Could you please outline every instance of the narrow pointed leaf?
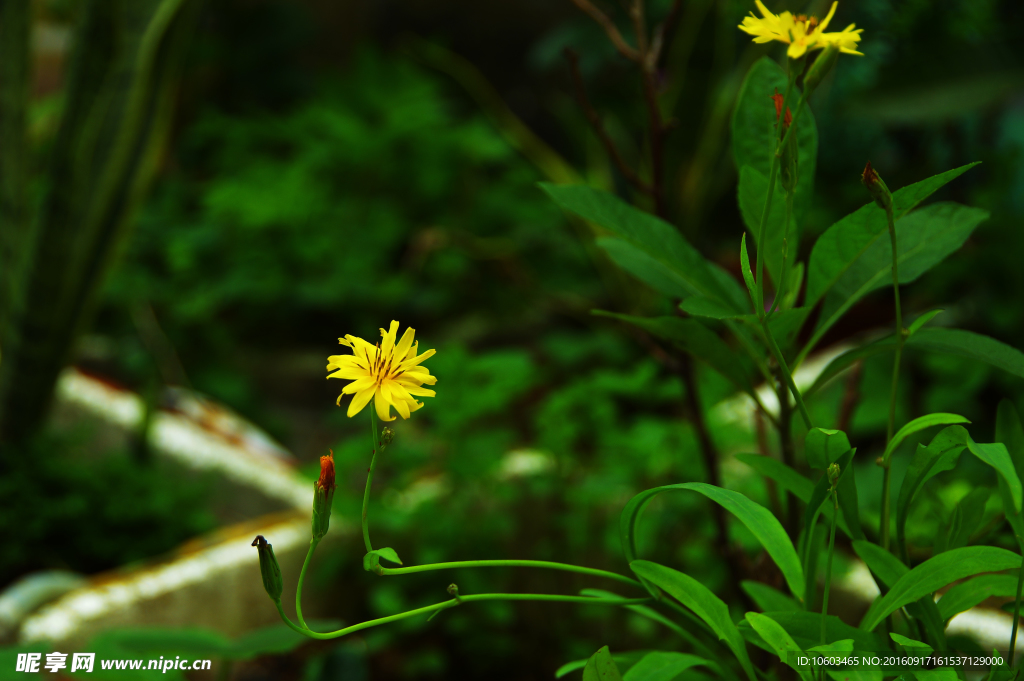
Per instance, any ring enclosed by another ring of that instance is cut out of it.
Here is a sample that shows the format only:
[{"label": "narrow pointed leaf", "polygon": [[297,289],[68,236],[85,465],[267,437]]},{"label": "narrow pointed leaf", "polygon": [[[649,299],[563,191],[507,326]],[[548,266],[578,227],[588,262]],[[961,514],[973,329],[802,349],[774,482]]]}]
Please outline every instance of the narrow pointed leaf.
[{"label": "narrow pointed leaf", "polygon": [[989,598],[998,597],[1014,597],[1016,593],[1017,575],[1009,575],[989,574],[976,577],[951,587],[941,598],[937,604],[941,617],[947,620],[978,605]]},{"label": "narrow pointed leaf", "polygon": [[584,669],[583,676],[583,681],[622,681],[622,677],[610,653],[608,646],[604,646],[595,653],[588,661]]},{"label": "narrow pointed leaf", "polygon": [[630,563],[631,569],[640,577],[654,584],[688,608],[708,624],[733,653],[751,681],[756,681],[755,672],[746,650],[744,642],[730,616],[727,605],[702,584],[688,575],[656,563],[640,560],[635,560]]},{"label": "narrow pointed leaf", "polygon": [[676,490],[688,490],[701,493],[730,512],[747,527],[762,545],[778,566],[793,594],[802,599],[804,595],[804,574],[798,557],[791,541],[779,522],[770,511],[742,494],[704,483],[684,483],[649,489],[636,495],[627,504],[620,518],[620,536],[627,560],[631,562],[637,558],[636,537],[636,527],[644,507],[653,497],[662,492]]},{"label": "narrow pointed leaf", "polygon": [[990,572],[1020,568],[1022,558],[1014,553],[997,547],[985,546],[971,546],[945,552],[924,562],[908,572],[895,583],[887,594],[874,603],[860,624],[861,629],[869,631],[878,626],[885,617],[902,607],[934,592],[946,585],[969,576]]},{"label": "narrow pointed leaf", "polygon": [[803,652],[782,626],[768,616],[751,612],[747,612],[745,617],[752,627],[772,648],[775,655],[779,657],[781,661],[789,666],[797,672],[803,681],[812,681],[811,669],[807,666],[796,664],[796,654]]},{"label": "narrow pointed leaf", "polygon": [[[805,305],[812,306],[848,271],[862,254],[878,239],[887,238],[888,223],[884,211],[872,202],[840,220],[829,228],[817,241],[813,247],[808,267],[808,284],[805,296]],[[940,174],[900,189],[893,193],[893,206],[894,218],[898,221],[922,201],[943,186],[977,164],[973,163]]]},{"label": "narrow pointed leaf", "polygon": [[887,463],[892,453],[908,436],[934,426],[967,423],[971,422],[963,416],[947,413],[933,413],[915,419],[903,426],[893,437],[887,446],[883,456]]}]

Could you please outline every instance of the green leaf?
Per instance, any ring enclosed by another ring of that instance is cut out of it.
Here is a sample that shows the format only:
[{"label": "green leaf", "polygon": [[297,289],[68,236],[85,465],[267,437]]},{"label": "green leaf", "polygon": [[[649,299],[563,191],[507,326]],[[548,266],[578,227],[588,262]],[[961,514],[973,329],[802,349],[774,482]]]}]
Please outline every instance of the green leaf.
[{"label": "green leaf", "polygon": [[992,489],[984,487],[977,487],[971,491],[956,504],[945,534],[936,536],[936,545],[933,551],[933,555],[952,549],[959,548],[967,544],[971,536],[981,525],[988,499],[992,496]]},{"label": "green leaf", "polygon": [[[989,216],[987,211],[942,201],[911,213],[896,223],[898,247],[899,279],[901,284],[911,283],[922,274],[960,248],[977,226]],[[886,228],[878,237],[866,245],[856,258],[847,263],[841,275],[837,277],[825,295],[815,336],[829,328],[854,304],[873,290],[892,285],[892,251]],[[881,215],[884,223],[884,211],[876,208],[877,213]]]},{"label": "green leaf", "polygon": [[934,669],[914,669],[913,674],[917,681],[960,681],[959,677],[955,669],[951,667],[943,667]]},{"label": "green leaf", "polygon": [[[783,273],[783,263],[784,241],[787,237],[785,221],[786,213],[785,192],[777,181],[770,213],[765,227],[764,266],[778,291]],[[768,176],[749,166],[739,168],[738,201],[742,218],[756,245],[760,223],[769,183]],[[788,235],[789,243],[795,243],[799,235],[792,233]]]},{"label": "green leaf", "polygon": [[852,546],[856,554],[861,558],[871,571],[882,583],[885,587],[890,588],[910,570],[897,557],[877,545],[865,540],[853,541]]},{"label": "green leaf", "polygon": [[747,612],[745,617],[752,627],[772,648],[774,653],[786,664],[795,670],[804,681],[812,681],[811,669],[806,666],[797,664],[796,655],[802,651],[782,626],[768,616],[752,612]]},{"label": "green leaf", "polygon": [[910,654],[928,654],[934,651],[932,647],[926,643],[914,640],[902,635],[895,633],[889,633],[892,640],[899,644]]},{"label": "green leaf", "polygon": [[753,392],[750,368],[746,358],[733,351],[718,335],[696,320],[673,317],[665,317],[647,318],[595,310],[591,314],[620,320],[643,329],[658,337],[670,342],[707,364],[743,391],[749,394]]},{"label": "green leaf", "polygon": [[[881,583],[890,589],[911,571],[896,557],[880,547],[867,541],[854,541],[853,546],[855,551]],[[932,598],[928,595],[920,598],[917,602],[905,604],[909,613],[924,623],[927,632],[934,640],[940,649],[945,649],[945,641],[943,621]],[[881,596],[872,603],[865,617],[871,616],[875,609],[883,607]]]},{"label": "green leaf", "polygon": [[[817,241],[813,247],[808,267],[808,282],[805,298],[805,305],[813,307],[875,241],[887,236],[888,225],[884,210],[871,202],[831,226]],[[897,222],[922,201],[943,186],[977,164],[973,163],[940,174],[893,192],[893,208],[894,218]]]},{"label": "green leaf", "polygon": [[[1024,379],[1024,353],[990,337],[959,329],[939,328],[922,328],[908,339],[906,346],[978,360]],[[891,336],[847,352],[833,359],[806,392],[805,396],[813,394],[834,377],[857,361],[885,352],[893,352],[896,345],[895,338]]]},{"label": "green leaf", "polygon": [[899,491],[896,512],[896,524],[897,540],[901,546],[905,541],[905,526],[911,503],[915,494],[928,480],[941,472],[951,470],[955,467],[961,453],[967,446],[968,432],[961,426],[949,426],[938,433],[927,447],[919,444],[908,468]]},{"label": "green leaf", "polygon": [[806,435],[804,443],[804,453],[809,466],[823,470],[838,459],[841,455],[849,451],[851,447],[847,436],[843,431],[820,428],[812,428]]},{"label": "green leaf", "polygon": [[[631,611],[661,624],[674,632],[689,643],[697,652],[706,657],[714,657],[714,653],[688,631],[652,608],[644,605],[629,605],[624,607]],[[599,589],[582,589],[580,595],[602,598],[621,599],[625,597],[613,592]],[[699,628],[711,633],[710,629],[703,621],[684,611],[689,616],[691,621]],[[615,660],[619,662],[617,655]],[[582,663],[587,662],[583,659]]]},{"label": "green leaf", "polygon": [[996,597],[1014,597],[1016,593],[1017,576],[1011,575],[988,574],[976,577],[951,587],[941,598],[937,604],[942,620],[948,620],[958,614],[978,605],[989,598]]},{"label": "green leaf", "polygon": [[971,546],[945,552],[924,562],[908,572],[895,583],[887,594],[876,601],[862,620],[860,628],[867,631],[873,630],[885,617],[902,607],[936,591],[940,588],[960,579],[977,574],[1012,569],[1019,569],[1021,564],[1020,556],[1004,549],[988,546]]},{"label": "green leaf", "polygon": [[[821,629],[821,613],[802,611],[780,611],[763,613],[767,616],[779,623],[793,639],[797,646],[804,650],[820,645]],[[830,642],[851,639],[855,642],[855,649],[865,651],[875,651],[884,650],[885,646],[878,636],[872,633],[855,628],[845,623],[836,616],[830,615],[826,617],[826,641]],[[738,626],[742,628],[745,623],[741,622]]]},{"label": "green leaf", "polygon": [[376,572],[380,565],[380,560],[383,559],[401,565],[402,563],[394,549],[385,547],[371,551],[364,555],[363,564],[364,570]]},{"label": "green leaf", "polygon": [[684,671],[695,666],[712,666],[708,661],[698,656],[675,652],[654,651],[649,653],[627,671],[622,681],[671,681]]},{"label": "green leaf", "polygon": [[[612,659],[617,666],[621,668],[630,668],[651,651],[640,650],[613,654]],[[572,661],[564,664],[555,671],[555,679],[561,678],[574,671],[585,668],[590,658]]]},{"label": "green leaf", "polygon": [[799,602],[769,586],[760,582],[746,580],[741,582],[741,588],[763,612],[768,612],[786,610],[803,610],[802,606]]},{"label": "green leaf", "polygon": [[727,605],[702,584],[688,575],[656,563],[640,560],[630,561],[630,568],[640,577],[652,583],[686,606],[711,627],[720,640],[724,641],[735,656],[751,681],[756,681],[755,672],[748,655],[742,638],[731,618]]},{"label": "green leaf", "polygon": [[978,443],[968,436],[967,445],[970,452],[995,469],[1007,486],[1011,495],[1012,505],[1007,511],[1007,515],[1014,513],[1018,515],[1021,513],[1022,501],[1022,491],[1021,482],[1005,445],[1001,443],[988,443],[984,444]]},{"label": "green leaf", "polygon": [[802,600],[804,593],[804,574],[798,557],[791,541],[779,522],[770,511],[742,494],[704,483],[684,483],[649,489],[634,496],[626,505],[620,519],[620,536],[627,561],[632,562],[637,557],[636,540],[636,528],[640,515],[648,502],[661,492],[673,490],[689,490],[701,493],[727,510],[745,525],[758,540],[778,566],[793,594]]},{"label": "green leaf", "polygon": [[[788,81],[787,75],[776,62],[767,57],[762,57],[749,69],[739,92],[731,123],[733,154],[738,171],[747,165],[765,177],[769,176],[771,159],[774,153],[777,134],[775,106],[770,97],[777,91],[784,95]],[[799,178],[794,195],[794,210],[798,226],[812,199],[818,149],[818,136],[814,116],[806,104],[795,129],[798,157]],[[794,113],[800,94],[798,88],[793,87],[787,105]],[[790,240],[791,245],[798,243],[798,234],[793,234]],[[757,211],[753,229],[759,224],[760,212]],[[762,207],[766,192],[761,194],[760,201]]]},{"label": "green leaf", "polygon": [[583,676],[583,681],[622,681],[622,677],[610,653],[608,646],[604,646],[595,653],[588,661],[584,669]]},{"label": "green leaf", "polygon": [[814,488],[814,483],[785,464],[773,458],[759,454],[744,453],[736,455],[737,459],[746,464],[762,475],[773,480],[787,491],[795,495],[798,499],[806,504],[810,501]]},{"label": "green leaf", "polygon": [[[697,295],[717,300],[739,312],[747,310],[747,297],[740,285],[715,265],[707,260],[681,236],[673,226],[650,214],[631,206],[612,194],[583,185],[557,185],[543,182],[539,184],[560,207],[615,233],[618,243],[609,245],[608,239],[600,239],[598,244],[612,255],[628,253],[629,257],[621,265],[646,282],[657,262],[656,281],[669,281],[680,287],[677,295]],[[628,250],[623,244],[633,247]]]},{"label": "green leaf", "polygon": [[753,301],[753,299],[756,289],[756,284],[752,273],[748,254],[745,242],[746,233],[741,236],[741,262],[742,276]]},{"label": "green leaf", "polygon": [[596,242],[618,266],[658,292],[673,298],[687,298],[695,295],[695,288],[678,271],[651,255],[641,248],[625,240],[613,237],[599,237]]},{"label": "green leaf", "polygon": [[955,414],[945,413],[933,413],[915,419],[903,426],[893,437],[882,456],[887,464],[892,453],[910,435],[934,426],[967,423],[971,422],[966,418]]},{"label": "green leaf", "polygon": [[945,310],[937,309],[919,315],[908,328],[908,335],[911,336],[919,330],[929,321]]}]

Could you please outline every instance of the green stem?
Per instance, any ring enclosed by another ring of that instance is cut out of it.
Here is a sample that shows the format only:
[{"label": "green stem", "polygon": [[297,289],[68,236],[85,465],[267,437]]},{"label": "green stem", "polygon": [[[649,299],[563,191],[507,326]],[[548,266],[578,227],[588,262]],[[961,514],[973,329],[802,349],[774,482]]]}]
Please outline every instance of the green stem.
[{"label": "green stem", "polygon": [[[895,430],[895,413],[898,388],[898,380],[904,339],[899,288],[897,240],[892,208],[886,208],[886,214],[891,242],[892,258],[892,273],[895,304],[897,345],[895,355],[892,376],[887,432],[887,444],[891,441]],[[882,512],[880,532],[883,548],[889,551],[890,539],[889,519],[890,515],[890,484],[891,468],[888,461],[884,463]]]},{"label": "green stem", "polygon": [[373,550],[369,535],[368,522],[368,506],[372,483],[372,479],[375,467],[376,457],[379,450],[379,436],[377,429],[376,415],[374,405],[370,405],[372,437],[374,447],[368,472],[364,493],[361,518],[362,532],[366,551],[369,552]]},{"label": "green stem", "polygon": [[765,235],[768,218],[773,198],[775,185],[777,178],[783,139],[787,139],[795,121],[791,122],[789,130],[783,135],[786,106],[789,100],[796,76],[795,70],[790,68],[787,86],[783,99],[782,109],[778,117],[775,153],[772,157],[768,190],[758,230],[757,240],[756,277],[755,283],[756,293],[756,313],[759,319],[764,318],[764,293],[763,278]]},{"label": "green stem", "polygon": [[780,369],[786,382],[786,384],[794,398],[803,420],[808,430],[813,429],[813,425],[799,390],[797,389],[791,373],[779,348],[772,334],[768,325],[767,317],[761,316],[761,323],[768,346]]},{"label": "green stem", "polygon": [[296,614],[299,624],[304,628],[308,628],[303,618],[301,606],[302,589],[307,569],[316,548],[319,542],[316,538],[311,538],[310,545],[298,578],[296,594]]},{"label": "green stem", "polygon": [[396,575],[447,569],[482,567],[534,567],[568,571],[595,576],[613,579],[640,588],[644,588],[641,583],[628,577],[613,572],[556,562],[529,560],[479,560],[475,561],[456,561],[398,568],[382,568],[381,575]]},{"label": "green stem", "polygon": [[881,539],[881,544],[882,548],[888,551],[890,546],[890,533],[891,479],[891,467],[886,461],[883,465],[884,473],[883,471],[882,510],[879,532]]},{"label": "green stem", "polygon": [[823,597],[821,625],[821,644],[826,645],[826,621],[828,606],[835,537],[837,521],[839,513],[837,495],[837,490],[833,489],[832,494],[834,510],[831,526],[829,543],[827,557]]},{"label": "green stem", "polygon": [[1020,607],[1022,592],[1022,587],[1024,587],[1024,542],[1018,534],[1017,539],[1022,555],[1022,563],[1019,572],[1014,605],[1013,622],[1009,647],[1008,657],[1010,666],[1014,666],[1015,645],[1017,636],[1018,627],[1020,612]]},{"label": "green stem", "polygon": [[443,610],[468,602],[493,600],[538,601],[584,603],[602,605],[636,605],[651,602],[651,597],[630,599],[577,596],[566,596],[554,594],[513,594],[496,593],[490,594],[464,595],[439,603],[405,612],[360,623],[331,632],[315,632],[305,628],[300,628],[288,619],[284,612],[279,600],[275,602],[281,617],[293,630],[315,639],[325,640],[337,638],[361,630],[416,616]]},{"label": "green stem", "polygon": [[783,243],[783,257],[780,275],[779,287],[777,291],[771,308],[767,314],[769,318],[778,308],[780,302],[787,292],[787,285],[788,281],[787,270],[788,248],[788,239],[793,213],[793,192],[786,191],[786,214],[785,233]]}]

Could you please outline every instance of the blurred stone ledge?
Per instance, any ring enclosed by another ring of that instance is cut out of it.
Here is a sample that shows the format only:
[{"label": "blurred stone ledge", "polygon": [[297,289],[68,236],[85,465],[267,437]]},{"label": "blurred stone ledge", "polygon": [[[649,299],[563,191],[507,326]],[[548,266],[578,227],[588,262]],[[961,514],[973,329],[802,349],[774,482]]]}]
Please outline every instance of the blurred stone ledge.
[{"label": "blurred stone ledge", "polygon": [[[17,620],[3,623],[16,631],[12,638],[21,643],[48,641],[58,649],[81,649],[94,636],[105,629],[142,626],[211,628],[231,637],[280,621],[277,610],[264,590],[253,538],[262,533],[273,546],[284,576],[285,589],[282,598],[287,613],[292,613],[297,579],[309,545],[313,482],[297,473],[292,455],[254,426],[222,406],[186,390],[171,389],[167,406],[152,415],[147,441],[153,454],[190,470],[213,471],[219,480],[214,499],[245,518],[189,541],[164,556],[89,577],[74,579],[67,573],[36,573],[16,583],[0,596],[0,603],[11,606],[3,610]],[[101,440],[116,444],[135,436],[143,419],[144,404],[139,396],[107,380],[70,367],[60,376],[53,413],[58,426],[84,421],[99,427]],[[322,611],[325,601],[313,583],[305,586],[306,615],[313,618],[333,615]],[[350,534],[351,528],[343,519],[333,516],[330,531],[321,544],[321,553]]]}]

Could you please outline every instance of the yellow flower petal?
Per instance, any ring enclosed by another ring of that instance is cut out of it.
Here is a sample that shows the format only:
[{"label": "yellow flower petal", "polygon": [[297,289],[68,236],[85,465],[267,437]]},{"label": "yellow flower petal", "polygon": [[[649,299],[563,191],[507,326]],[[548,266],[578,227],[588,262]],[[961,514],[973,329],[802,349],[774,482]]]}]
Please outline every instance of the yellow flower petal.
[{"label": "yellow flower petal", "polygon": [[[370,387],[356,394],[353,398],[350,404],[346,416],[351,417],[358,413],[363,409],[373,396],[375,392],[375,387]],[[340,396],[339,398],[339,405],[340,403]]]},{"label": "yellow flower petal", "polygon": [[387,422],[395,420],[395,417],[390,415],[390,403],[383,397],[381,387],[377,385],[375,395],[374,404],[378,417],[383,421]]},{"label": "yellow flower petal", "polygon": [[824,19],[819,23],[817,30],[823,32],[824,32],[835,13],[838,5],[838,0],[836,0],[832,4],[828,13]]}]

